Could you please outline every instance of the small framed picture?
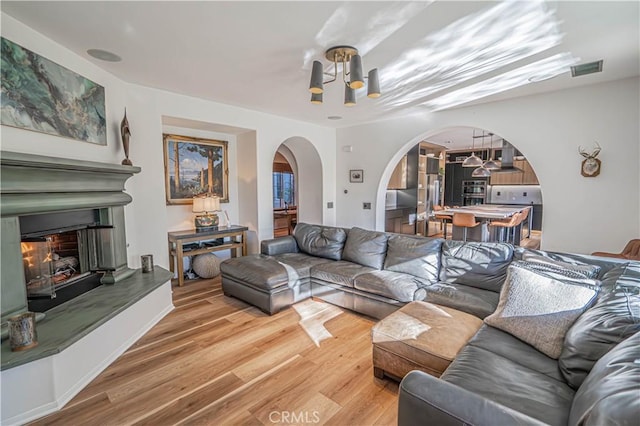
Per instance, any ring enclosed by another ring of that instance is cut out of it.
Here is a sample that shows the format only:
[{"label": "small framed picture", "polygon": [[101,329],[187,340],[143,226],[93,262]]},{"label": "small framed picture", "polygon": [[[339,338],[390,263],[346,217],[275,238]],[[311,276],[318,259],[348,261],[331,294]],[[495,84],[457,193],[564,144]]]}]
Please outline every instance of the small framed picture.
[{"label": "small framed picture", "polygon": [[353,183],[363,183],[363,170],[350,170],[350,182]]}]

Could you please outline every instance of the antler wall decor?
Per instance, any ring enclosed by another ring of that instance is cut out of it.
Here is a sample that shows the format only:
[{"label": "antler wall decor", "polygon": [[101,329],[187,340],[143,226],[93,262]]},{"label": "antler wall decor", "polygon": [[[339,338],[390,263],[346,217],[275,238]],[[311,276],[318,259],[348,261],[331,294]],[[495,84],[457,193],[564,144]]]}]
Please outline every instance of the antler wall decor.
[{"label": "antler wall decor", "polygon": [[596,158],[600,152],[601,148],[599,144],[595,141],[596,148],[590,153],[586,152],[580,145],[578,151],[586,160],[582,160],[581,171],[582,176],[587,177],[597,177],[600,173],[601,165],[601,161]]}]

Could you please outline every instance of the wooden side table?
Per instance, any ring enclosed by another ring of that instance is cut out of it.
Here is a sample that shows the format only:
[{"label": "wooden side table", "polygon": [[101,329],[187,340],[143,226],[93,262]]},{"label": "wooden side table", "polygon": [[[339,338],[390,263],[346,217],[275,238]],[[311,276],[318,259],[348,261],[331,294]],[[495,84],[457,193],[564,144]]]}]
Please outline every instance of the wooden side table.
[{"label": "wooden side table", "polygon": [[[175,272],[174,262],[177,266],[178,285],[182,286],[184,282],[184,275],[183,256],[191,256],[223,250],[229,249],[232,257],[247,255],[246,237],[247,227],[235,225],[228,226],[219,226],[215,229],[207,230],[198,230],[194,229],[170,232],[168,234],[168,243],[170,267],[171,272]],[[185,245],[194,243],[205,243],[205,246],[192,249],[185,249]]]}]

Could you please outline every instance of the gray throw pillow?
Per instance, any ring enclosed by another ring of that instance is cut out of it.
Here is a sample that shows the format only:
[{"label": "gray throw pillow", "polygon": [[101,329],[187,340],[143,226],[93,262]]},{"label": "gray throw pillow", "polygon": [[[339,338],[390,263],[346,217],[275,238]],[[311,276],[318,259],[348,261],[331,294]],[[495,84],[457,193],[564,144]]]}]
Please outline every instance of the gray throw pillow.
[{"label": "gray throw pillow", "polygon": [[342,259],[362,265],[371,267],[380,270],[383,265],[387,248],[388,235],[382,232],[371,231],[356,227],[353,227],[349,232],[345,245]]},{"label": "gray throw pillow", "polygon": [[583,273],[573,270],[550,264],[519,260],[512,263],[518,266],[531,271],[540,273],[547,276],[565,281],[569,280],[577,284],[584,285],[591,285],[599,287],[601,283],[599,280],[585,277]]},{"label": "gray throw pillow", "polygon": [[522,255],[522,260],[535,263],[546,266],[548,268],[559,272],[564,271],[565,274],[570,275],[570,274],[579,275],[585,278],[596,278],[601,268],[597,265],[593,265],[582,263],[576,261],[572,262],[556,260],[546,256],[532,253],[530,252],[524,252]]},{"label": "gray throw pillow", "polygon": [[294,230],[294,236],[300,250],[305,253],[319,257],[335,260],[341,260],[342,253],[347,235],[344,229],[332,227],[325,227],[317,225],[313,225],[304,223],[299,223]]},{"label": "gray throw pillow", "polygon": [[512,264],[508,269],[507,275],[496,311],[483,320],[489,325],[509,333],[532,346],[551,358],[556,359],[560,356],[566,332],[580,315],[592,304],[597,295],[597,289],[590,286],[561,281],[526,269]]},{"label": "gray throw pillow", "polygon": [[640,331],[640,294],[633,292],[631,288],[617,287],[610,292],[600,296],[595,305],[580,316],[566,334],[563,349],[558,361],[561,372],[569,384],[576,389],[580,387],[596,362],[612,348],[623,340]]},{"label": "gray throw pillow", "polygon": [[422,278],[431,282],[437,282],[440,268],[440,253],[443,240],[405,235],[394,234],[389,237],[387,252],[384,264],[384,269],[391,271],[405,273]]}]

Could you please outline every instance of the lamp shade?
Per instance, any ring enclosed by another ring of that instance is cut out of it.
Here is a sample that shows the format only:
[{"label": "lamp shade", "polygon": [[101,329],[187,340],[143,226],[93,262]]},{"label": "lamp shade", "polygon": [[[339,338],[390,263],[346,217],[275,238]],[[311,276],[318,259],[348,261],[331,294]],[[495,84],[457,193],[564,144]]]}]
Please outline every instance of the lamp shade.
[{"label": "lamp shade", "polygon": [[323,102],[323,93],[317,93],[319,94],[313,93],[312,92],[310,102],[313,104],[322,104]]},{"label": "lamp shade", "polygon": [[492,170],[499,170],[501,169],[501,165],[497,162],[492,159],[491,159],[487,161],[483,164],[483,166],[484,168],[491,171]]},{"label": "lamp shade", "polygon": [[203,197],[194,197],[192,210],[194,213],[211,212],[220,210],[220,205],[219,198],[210,194]]},{"label": "lamp shade", "polygon": [[487,169],[482,166],[481,166],[472,171],[471,177],[489,177],[491,174],[491,172]]},{"label": "lamp shade", "polygon": [[472,153],[472,155],[464,160],[462,164],[462,167],[481,167],[483,164],[483,160],[475,155],[475,153]]},{"label": "lamp shade", "polygon": [[374,68],[368,72],[368,77],[367,96],[370,98],[377,98],[381,96],[378,74],[378,69]]},{"label": "lamp shade", "polygon": [[309,91],[313,94],[319,94],[323,93],[323,68],[322,63],[318,61],[314,61],[313,63]]},{"label": "lamp shade", "polygon": [[345,90],[344,105],[347,106],[353,106],[356,104],[355,91],[347,85],[345,83]]},{"label": "lamp shade", "polygon": [[350,74],[350,83],[349,85],[351,89],[359,89],[363,87],[364,83],[362,65],[361,56],[356,54],[351,57],[349,70]]}]

